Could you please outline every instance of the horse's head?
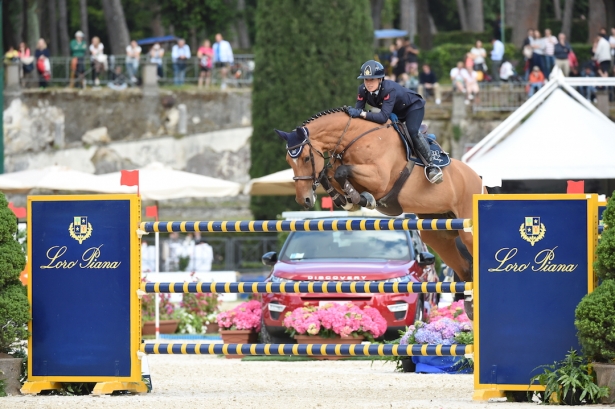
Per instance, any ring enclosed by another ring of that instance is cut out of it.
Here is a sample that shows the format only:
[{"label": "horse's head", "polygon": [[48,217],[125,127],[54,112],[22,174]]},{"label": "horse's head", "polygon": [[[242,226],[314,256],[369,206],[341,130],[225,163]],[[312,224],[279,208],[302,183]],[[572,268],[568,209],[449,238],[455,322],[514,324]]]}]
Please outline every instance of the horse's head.
[{"label": "horse's head", "polygon": [[293,170],[296,192],[296,202],[308,209],[313,208],[316,201],[316,196],[315,191],[319,184],[319,180],[320,174],[324,167],[324,157],[322,152],[316,147],[313,144],[309,137],[309,130],[305,127],[301,127],[289,133],[279,130],[275,130],[279,137],[285,141],[287,150],[286,160]]}]

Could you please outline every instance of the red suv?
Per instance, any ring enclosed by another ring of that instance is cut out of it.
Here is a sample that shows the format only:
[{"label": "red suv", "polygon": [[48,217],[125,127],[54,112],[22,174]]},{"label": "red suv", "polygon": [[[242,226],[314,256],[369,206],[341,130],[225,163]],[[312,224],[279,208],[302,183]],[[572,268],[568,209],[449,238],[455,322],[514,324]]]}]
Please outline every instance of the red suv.
[{"label": "red suv", "polygon": [[[262,258],[263,264],[274,267],[266,281],[274,282],[345,281],[426,282],[439,281],[434,267],[435,257],[428,252],[417,231],[342,231],[302,232],[290,233],[279,255],[275,252],[266,253]],[[422,318],[437,301],[437,294],[262,294],[262,340],[267,343],[288,343],[292,341],[285,332],[283,320],[287,313],[308,304],[316,306],[331,302],[352,302],[361,307],[368,306],[378,309],[389,325],[384,339],[396,339],[400,330]]]}]

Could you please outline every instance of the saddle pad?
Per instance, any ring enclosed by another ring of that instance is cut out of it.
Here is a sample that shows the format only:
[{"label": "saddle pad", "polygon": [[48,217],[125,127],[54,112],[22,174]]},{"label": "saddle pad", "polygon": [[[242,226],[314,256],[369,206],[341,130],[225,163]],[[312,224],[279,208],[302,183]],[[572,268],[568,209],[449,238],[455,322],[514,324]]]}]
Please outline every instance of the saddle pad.
[{"label": "saddle pad", "polygon": [[[429,144],[431,157],[433,161],[433,164],[441,168],[443,168],[449,165],[451,161],[449,154],[442,149],[438,143],[437,143],[433,134],[423,135]],[[407,156],[407,160],[415,162],[419,166],[424,167],[423,162],[415,156],[413,156],[413,153],[405,137],[398,132],[398,136],[399,135],[405,147]],[[399,125],[404,126],[403,123]]]}]

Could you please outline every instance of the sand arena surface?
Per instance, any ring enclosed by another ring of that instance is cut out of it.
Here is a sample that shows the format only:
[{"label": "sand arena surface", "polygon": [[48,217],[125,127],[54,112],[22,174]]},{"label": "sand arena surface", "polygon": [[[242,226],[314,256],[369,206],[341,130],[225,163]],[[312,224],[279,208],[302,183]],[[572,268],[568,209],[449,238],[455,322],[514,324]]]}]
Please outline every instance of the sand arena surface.
[{"label": "sand arena surface", "polygon": [[0,398],[0,408],[23,409],[70,408],[145,408],[149,409],[228,408],[399,408],[407,409],[420,408],[487,408],[494,409],[538,407],[536,403],[510,403],[500,400],[477,402],[472,400],[473,375],[434,375],[393,372],[394,364],[378,361],[333,361],[270,362],[231,360],[214,356],[148,355],[149,363],[154,390],[150,394],[121,396],[23,396]]}]

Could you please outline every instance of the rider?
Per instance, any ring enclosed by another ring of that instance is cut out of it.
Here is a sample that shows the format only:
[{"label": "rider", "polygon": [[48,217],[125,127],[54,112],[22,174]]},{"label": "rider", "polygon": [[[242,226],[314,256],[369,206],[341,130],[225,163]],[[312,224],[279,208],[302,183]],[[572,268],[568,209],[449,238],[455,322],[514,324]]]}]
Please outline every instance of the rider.
[{"label": "rider", "polygon": [[[405,122],[407,129],[413,144],[426,163],[426,171],[427,179],[432,183],[442,183],[443,175],[441,169],[433,164],[428,143],[418,131],[423,119],[425,100],[417,93],[393,81],[384,79],[385,74],[383,65],[377,61],[369,60],[362,65],[360,74],[356,79],[363,79],[364,83],[359,86],[355,108],[348,108],[349,115],[354,118],[360,117],[370,121],[382,124],[386,123],[392,113],[396,115],[401,122]],[[366,103],[375,108],[380,108],[380,113],[363,111]]]}]

